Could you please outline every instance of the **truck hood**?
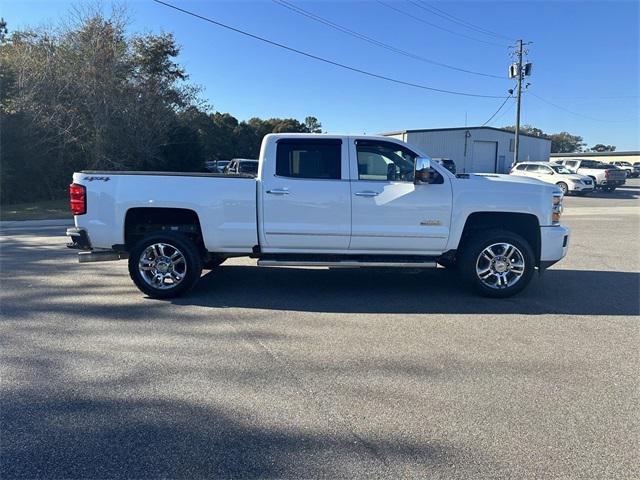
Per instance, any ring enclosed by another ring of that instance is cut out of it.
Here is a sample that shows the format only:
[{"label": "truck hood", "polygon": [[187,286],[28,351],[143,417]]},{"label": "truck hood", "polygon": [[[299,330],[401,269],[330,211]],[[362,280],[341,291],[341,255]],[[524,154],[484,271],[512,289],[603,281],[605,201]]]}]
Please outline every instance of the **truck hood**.
[{"label": "truck hood", "polygon": [[[501,185],[517,186],[518,184],[536,187],[543,187],[550,191],[560,191],[560,189],[554,185],[542,181],[535,178],[522,176],[502,174],[497,174],[489,173],[485,174],[481,173],[475,174],[468,174],[468,180],[485,183],[488,188],[497,187]],[[458,178],[465,179],[466,175]]]}]

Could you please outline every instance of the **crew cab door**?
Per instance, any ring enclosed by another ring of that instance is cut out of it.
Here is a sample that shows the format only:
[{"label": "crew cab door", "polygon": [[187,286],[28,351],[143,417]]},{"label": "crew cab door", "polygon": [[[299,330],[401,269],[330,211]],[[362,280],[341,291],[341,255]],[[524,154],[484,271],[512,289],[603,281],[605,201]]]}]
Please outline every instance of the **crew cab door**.
[{"label": "crew cab door", "polygon": [[449,235],[452,201],[451,181],[448,177],[433,170],[432,183],[414,185],[414,164],[418,155],[403,145],[383,140],[356,139],[350,143],[351,152],[352,202],[352,233],[350,250],[390,253],[438,254],[444,251]]},{"label": "crew cab door", "polygon": [[351,222],[348,148],[341,138],[293,138],[279,138],[270,146],[263,159],[263,167],[260,191],[261,197],[261,242],[264,252],[303,250],[311,251],[336,250],[346,250],[349,244],[351,229]]}]

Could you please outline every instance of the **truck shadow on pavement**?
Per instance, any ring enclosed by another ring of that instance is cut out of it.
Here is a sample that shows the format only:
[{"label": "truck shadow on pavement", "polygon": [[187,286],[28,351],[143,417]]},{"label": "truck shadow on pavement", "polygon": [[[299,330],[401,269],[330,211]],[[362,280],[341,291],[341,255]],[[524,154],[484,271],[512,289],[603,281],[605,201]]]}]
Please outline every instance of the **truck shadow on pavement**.
[{"label": "truck shadow on pavement", "polygon": [[195,305],[218,308],[232,307],[298,311],[348,313],[461,313],[529,314],[534,315],[557,314],[588,315],[636,315],[640,313],[640,274],[631,272],[564,270],[547,270],[541,279],[536,275],[527,289],[519,295],[508,299],[492,299],[479,296],[464,287],[456,273],[442,269],[416,272],[381,270],[336,269],[262,268],[247,266],[224,265],[203,276],[193,290],[184,297],[172,301],[179,305]]}]

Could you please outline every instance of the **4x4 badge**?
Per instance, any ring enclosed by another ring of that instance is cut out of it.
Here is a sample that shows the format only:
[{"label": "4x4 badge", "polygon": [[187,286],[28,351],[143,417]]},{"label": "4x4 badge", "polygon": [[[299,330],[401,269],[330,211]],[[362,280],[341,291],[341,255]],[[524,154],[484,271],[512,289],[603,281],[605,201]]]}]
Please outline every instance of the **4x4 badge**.
[{"label": "4x4 badge", "polygon": [[90,182],[95,181],[102,181],[106,182],[110,180],[110,177],[106,176],[91,176],[89,177],[85,177],[82,179]]}]

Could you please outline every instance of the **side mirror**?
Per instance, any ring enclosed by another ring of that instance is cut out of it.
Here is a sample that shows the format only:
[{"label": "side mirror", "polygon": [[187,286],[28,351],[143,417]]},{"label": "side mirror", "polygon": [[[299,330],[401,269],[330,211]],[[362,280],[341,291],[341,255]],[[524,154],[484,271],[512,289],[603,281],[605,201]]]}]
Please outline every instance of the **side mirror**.
[{"label": "side mirror", "polygon": [[423,183],[429,183],[429,178],[431,166],[431,159],[423,157],[418,157],[415,162],[414,175],[414,183],[418,184]]}]

